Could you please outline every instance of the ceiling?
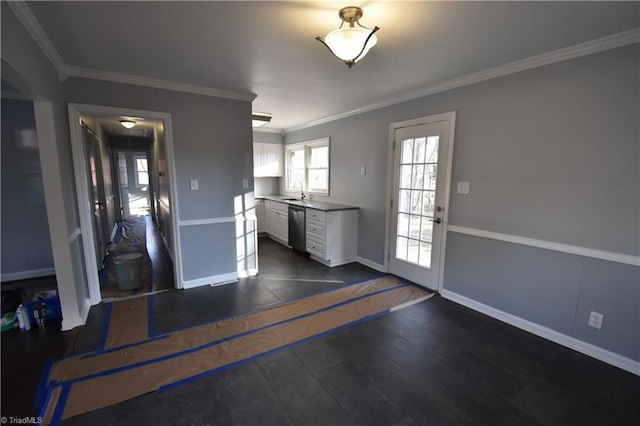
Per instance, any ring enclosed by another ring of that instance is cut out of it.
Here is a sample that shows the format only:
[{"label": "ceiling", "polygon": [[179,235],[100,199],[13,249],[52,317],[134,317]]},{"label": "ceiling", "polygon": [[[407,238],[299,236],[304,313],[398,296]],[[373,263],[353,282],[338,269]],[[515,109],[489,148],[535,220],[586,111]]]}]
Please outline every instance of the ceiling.
[{"label": "ceiling", "polygon": [[[235,92],[256,94],[252,110],[274,114],[267,128],[286,130],[312,122],[362,109],[473,73],[639,27],[640,2],[417,2],[391,1],[320,2],[300,1],[278,2],[213,2],[58,2],[27,2],[28,6],[66,65],[195,85]],[[314,38],[339,27],[338,9],[349,5],[360,6],[365,11],[360,23],[368,27],[379,26],[378,43],[369,54],[350,70]]]},{"label": "ceiling", "polygon": [[[141,117],[119,116],[92,116],[107,134],[117,136],[149,137],[154,136],[154,128],[157,123],[153,120],[148,119]],[[132,129],[127,129],[120,124],[120,120],[134,121],[135,125]]]}]

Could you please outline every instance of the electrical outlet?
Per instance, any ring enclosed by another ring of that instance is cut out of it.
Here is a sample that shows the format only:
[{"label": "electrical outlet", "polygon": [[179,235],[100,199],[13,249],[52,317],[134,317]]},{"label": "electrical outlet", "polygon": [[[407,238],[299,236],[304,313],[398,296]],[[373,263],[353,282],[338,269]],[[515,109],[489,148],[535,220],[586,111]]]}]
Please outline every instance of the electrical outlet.
[{"label": "electrical outlet", "polygon": [[604,317],[604,315],[593,311],[591,311],[589,318],[588,325],[597,329],[601,329]]}]

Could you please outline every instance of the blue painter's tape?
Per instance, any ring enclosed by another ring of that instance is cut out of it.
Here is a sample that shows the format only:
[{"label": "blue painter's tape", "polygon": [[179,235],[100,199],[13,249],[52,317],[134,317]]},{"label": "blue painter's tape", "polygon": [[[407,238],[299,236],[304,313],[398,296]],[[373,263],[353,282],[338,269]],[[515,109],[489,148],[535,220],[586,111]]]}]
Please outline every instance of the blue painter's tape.
[{"label": "blue painter's tape", "polygon": [[151,339],[132,343],[116,347],[110,348],[98,353],[94,352],[83,356],[79,359],[85,360],[83,359],[90,359],[95,357],[122,350],[127,349],[149,343],[150,342],[165,339],[171,336],[169,333],[164,335],[158,336]]},{"label": "blue painter's tape", "polygon": [[51,401],[52,394],[54,387],[55,386],[50,386],[47,391],[45,400],[44,401],[42,407],[41,406],[37,412],[38,414],[38,417],[43,418],[46,411]]},{"label": "blue painter's tape", "polygon": [[56,360],[55,362],[66,359],[79,356],[84,356],[88,355],[93,354],[97,351],[93,349],[90,350],[86,350],[84,351],[67,354],[57,359]]},{"label": "blue painter's tape", "polygon": [[63,384],[60,395],[54,412],[51,420],[50,425],[60,425],[64,411],[65,406],[70,392],[71,386],[70,384]]},{"label": "blue painter's tape", "polygon": [[211,375],[218,374],[225,371],[256,360],[269,355],[292,348],[323,336],[337,332],[384,315],[390,312],[388,309],[376,314],[365,317],[349,323],[300,340],[296,342],[273,349],[257,355],[222,366],[204,372],[160,387],[157,392],[163,392],[174,388],[203,378]]},{"label": "blue painter's tape", "polygon": [[[252,313],[277,306],[280,304],[274,304],[254,309],[238,314],[213,320],[207,321],[173,329],[164,331],[165,333],[169,333],[183,330],[214,323],[234,319]],[[299,302],[316,296],[333,292],[369,281],[394,275],[386,274],[380,276],[358,280],[341,285],[340,286],[316,293],[310,296],[306,296],[299,299],[294,299],[283,304]],[[400,279],[401,283],[413,284],[403,279]]]},{"label": "blue painter's tape", "polygon": [[77,378],[63,382],[66,384],[71,384],[83,381],[105,376],[161,362],[178,357],[203,350],[221,343],[256,333],[263,330],[302,319],[323,312],[352,303],[359,300],[398,289],[407,286],[405,283],[394,287],[381,290],[370,294],[364,295],[326,307],[310,313],[305,314],[262,327],[220,339],[215,340],[199,346],[168,355],[115,368]]},{"label": "blue painter's tape", "polygon": [[47,386],[49,374],[51,370],[54,361],[53,358],[49,358],[46,362],[41,373],[37,386],[36,393],[33,410],[35,412],[39,411],[45,401],[47,394]]},{"label": "blue painter's tape", "polygon": [[104,352],[104,350],[106,343],[107,336],[110,324],[112,311],[112,302],[105,304],[105,309],[103,325],[101,336],[96,353]]},{"label": "blue painter's tape", "polygon": [[147,256],[148,262],[148,290],[146,290],[150,293],[153,292],[153,281],[154,277],[153,270],[153,263],[149,255],[148,256],[148,251],[145,251]]}]

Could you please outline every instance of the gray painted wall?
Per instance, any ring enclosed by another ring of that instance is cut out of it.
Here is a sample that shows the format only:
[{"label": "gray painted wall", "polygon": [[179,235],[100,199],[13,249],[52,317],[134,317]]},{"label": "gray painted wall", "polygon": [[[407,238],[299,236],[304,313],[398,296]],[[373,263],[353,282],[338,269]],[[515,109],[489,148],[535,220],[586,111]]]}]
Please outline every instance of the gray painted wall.
[{"label": "gray painted wall", "polygon": [[278,143],[282,144],[284,140],[282,133],[265,132],[261,132],[258,130],[253,130],[253,141],[259,143]]},{"label": "gray painted wall", "polygon": [[82,253],[72,248],[68,238],[79,226],[74,182],[67,110],[57,72],[28,33],[4,1],[1,5],[2,11],[1,39],[2,71],[3,77],[20,90],[31,95],[36,103],[33,110],[53,126],[53,135],[39,135],[40,154],[46,161],[41,160],[50,235],[63,316],[63,329],[69,329],[82,323],[82,309],[88,304],[86,276],[81,273],[84,262]]},{"label": "gray painted wall", "polygon": [[[381,264],[384,258],[388,134],[390,123],[450,111],[457,111],[449,224],[630,255],[639,256],[640,217],[639,52],[637,44],[542,67],[467,86],[286,134],[285,144],[328,136],[331,140],[331,180],[333,201],[361,206],[359,228],[359,256]],[[449,232],[443,288],[638,361],[638,330],[640,287],[637,267],[463,235]],[[586,318],[591,310],[605,314],[605,324],[600,332],[586,326]],[[469,196],[454,193],[457,181],[468,181],[471,185]],[[359,176],[359,166],[367,166],[367,176]]]},{"label": "gray painted wall", "polygon": [[[48,225],[43,183],[34,117],[33,105],[31,101],[7,99],[3,98],[1,108],[1,129],[2,133],[1,146],[1,239],[1,270],[4,281],[6,274],[25,273],[31,276],[44,275],[37,270],[54,269],[54,264]],[[29,141],[26,146],[21,140],[26,137]],[[30,146],[31,138],[35,145]]]},{"label": "gray painted wall", "polygon": [[280,194],[280,182],[281,178],[275,177],[259,177],[255,179],[255,196],[268,195]]},{"label": "gray painted wall", "polygon": [[[456,233],[450,231],[448,235],[445,274],[445,288],[487,305],[583,341],[640,362],[640,268],[634,266]],[[587,325],[591,310],[604,315],[602,330],[597,330]]]},{"label": "gray painted wall", "polygon": [[[330,201],[360,206],[359,239],[359,256],[383,264],[389,123],[450,111],[457,111],[453,172],[453,182],[470,181],[472,191],[465,198],[452,193],[449,219],[452,224],[634,255],[639,253],[638,128],[638,46],[629,46],[475,84],[286,134],[285,143],[293,143],[327,136],[331,138],[331,185],[334,195]],[[360,165],[368,167],[366,176],[359,176]]]},{"label": "gray painted wall", "polygon": [[[166,112],[172,115],[173,142],[177,181],[178,213],[180,221],[235,217],[235,201],[246,196],[253,197],[253,167],[252,130],[250,124],[251,102],[210,97],[138,86],[76,78],[70,78],[62,84],[68,102]],[[235,247],[235,237],[225,234],[221,238],[211,239],[200,238],[206,231],[206,225],[200,225],[203,229],[197,233],[199,226],[191,227],[180,236],[183,265],[183,278],[191,280],[235,272],[236,264],[228,259],[229,247]],[[199,191],[190,191],[189,179],[199,179]],[[249,188],[242,189],[242,179],[248,179]],[[192,262],[191,259],[199,259],[205,256],[207,262]],[[176,211],[172,206],[172,215]]]}]

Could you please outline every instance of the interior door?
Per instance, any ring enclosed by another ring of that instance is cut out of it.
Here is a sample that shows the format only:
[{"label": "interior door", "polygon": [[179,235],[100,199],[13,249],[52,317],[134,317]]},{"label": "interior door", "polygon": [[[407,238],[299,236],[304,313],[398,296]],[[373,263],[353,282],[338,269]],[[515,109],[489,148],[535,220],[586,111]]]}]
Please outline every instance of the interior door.
[{"label": "interior door", "polygon": [[100,154],[98,140],[90,129],[86,125],[82,125],[83,136],[87,154],[87,167],[89,190],[89,196],[93,211],[93,226],[95,246],[96,258],[98,269],[102,269],[102,259],[106,254],[107,238],[107,225],[106,202],[102,185],[102,171]]},{"label": "interior door", "polygon": [[390,235],[389,272],[433,290],[437,290],[440,268],[441,245],[445,230],[444,216],[447,169],[447,152],[449,144],[449,120],[395,129],[393,183]]}]

